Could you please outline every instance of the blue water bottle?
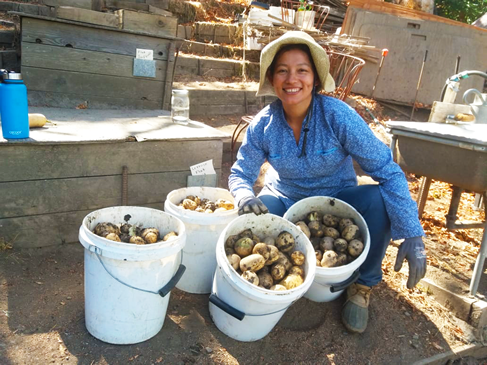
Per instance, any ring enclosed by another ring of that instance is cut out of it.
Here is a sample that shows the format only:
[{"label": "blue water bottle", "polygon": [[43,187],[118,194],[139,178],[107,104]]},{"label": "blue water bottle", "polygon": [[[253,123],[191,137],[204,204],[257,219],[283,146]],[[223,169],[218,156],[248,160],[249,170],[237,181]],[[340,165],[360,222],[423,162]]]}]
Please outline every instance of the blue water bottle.
[{"label": "blue water bottle", "polygon": [[6,139],[20,139],[29,137],[28,103],[27,98],[27,89],[23,81],[20,73],[8,72],[2,69],[0,72],[1,79],[0,88],[0,113],[3,137]]}]

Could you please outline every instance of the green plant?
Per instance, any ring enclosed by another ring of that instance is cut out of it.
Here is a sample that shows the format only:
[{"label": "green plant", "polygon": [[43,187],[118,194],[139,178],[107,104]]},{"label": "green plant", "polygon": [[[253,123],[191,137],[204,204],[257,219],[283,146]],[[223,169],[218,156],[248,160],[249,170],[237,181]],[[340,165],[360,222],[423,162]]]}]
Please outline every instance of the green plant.
[{"label": "green plant", "polygon": [[300,4],[300,5],[297,10],[300,11],[308,11],[313,10],[313,1],[301,0],[299,0]]}]

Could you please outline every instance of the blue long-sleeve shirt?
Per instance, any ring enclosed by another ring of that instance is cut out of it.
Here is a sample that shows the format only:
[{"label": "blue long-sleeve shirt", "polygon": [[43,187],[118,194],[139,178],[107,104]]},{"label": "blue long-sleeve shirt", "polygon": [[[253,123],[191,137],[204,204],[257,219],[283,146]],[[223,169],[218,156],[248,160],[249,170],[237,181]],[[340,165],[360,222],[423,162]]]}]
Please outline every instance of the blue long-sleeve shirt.
[{"label": "blue long-sleeve shirt", "polygon": [[337,99],[321,95],[315,95],[312,116],[307,125],[309,129],[305,146],[305,155],[300,157],[304,140],[306,120],[304,121],[298,145],[291,128],[286,121],[281,101],[277,100],[259,112],[247,129],[244,139],[237,156],[237,160],[230,170],[229,187],[237,203],[244,197],[254,195],[253,186],[259,175],[262,164],[267,160],[271,166],[265,175],[265,183],[284,203],[287,209],[296,202],[309,196],[336,196],[342,189],[357,186],[357,177],[353,167],[352,157],[365,172],[378,182],[391,223],[392,239],[399,239],[424,235],[418,216],[417,205],[411,198],[404,174],[398,165],[393,161],[390,149],[376,137],[361,117],[348,105]]}]

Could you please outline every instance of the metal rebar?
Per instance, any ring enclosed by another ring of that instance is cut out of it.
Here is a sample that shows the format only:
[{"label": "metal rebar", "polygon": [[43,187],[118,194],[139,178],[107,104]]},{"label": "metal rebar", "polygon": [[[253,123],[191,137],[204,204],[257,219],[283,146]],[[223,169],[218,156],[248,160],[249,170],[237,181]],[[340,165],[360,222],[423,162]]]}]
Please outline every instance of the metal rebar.
[{"label": "metal rebar", "polygon": [[122,206],[127,206],[128,204],[128,168],[127,166],[123,166],[122,171]]}]

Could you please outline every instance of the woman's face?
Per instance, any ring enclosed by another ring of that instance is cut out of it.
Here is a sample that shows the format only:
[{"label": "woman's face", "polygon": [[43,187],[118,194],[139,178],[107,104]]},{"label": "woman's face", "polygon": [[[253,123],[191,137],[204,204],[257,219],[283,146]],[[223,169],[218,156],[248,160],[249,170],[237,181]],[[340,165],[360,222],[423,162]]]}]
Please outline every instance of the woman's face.
[{"label": "woman's face", "polygon": [[303,107],[307,107],[311,101],[313,88],[315,77],[312,64],[307,54],[299,49],[292,49],[281,54],[277,57],[274,71],[269,80],[273,86],[277,96],[282,102],[284,106],[300,106],[303,102]]}]

